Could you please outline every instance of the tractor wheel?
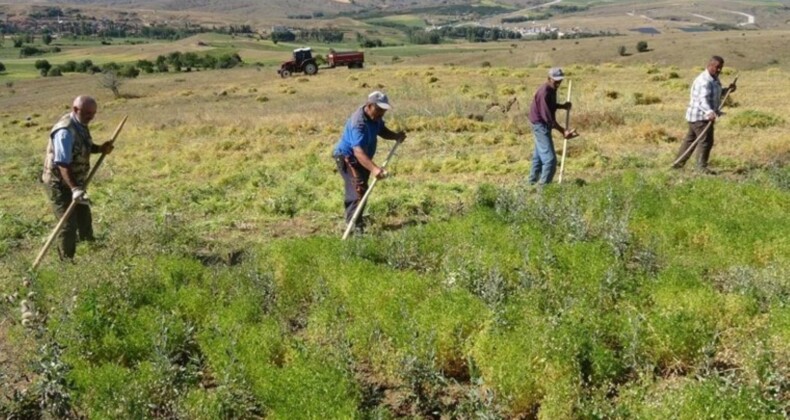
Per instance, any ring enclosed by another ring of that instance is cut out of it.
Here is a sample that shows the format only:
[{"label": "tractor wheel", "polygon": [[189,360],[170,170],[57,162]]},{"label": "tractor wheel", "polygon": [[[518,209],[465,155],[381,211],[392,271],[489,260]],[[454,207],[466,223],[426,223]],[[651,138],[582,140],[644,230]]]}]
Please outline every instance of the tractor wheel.
[{"label": "tractor wheel", "polygon": [[286,78],[290,76],[290,71],[288,70],[282,70],[280,73],[280,74],[282,78]]},{"label": "tractor wheel", "polygon": [[305,74],[309,75],[313,75],[317,73],[318,69],[315,63],[309,62],[311,63],[306,63],[304,66],[304,70]]}]

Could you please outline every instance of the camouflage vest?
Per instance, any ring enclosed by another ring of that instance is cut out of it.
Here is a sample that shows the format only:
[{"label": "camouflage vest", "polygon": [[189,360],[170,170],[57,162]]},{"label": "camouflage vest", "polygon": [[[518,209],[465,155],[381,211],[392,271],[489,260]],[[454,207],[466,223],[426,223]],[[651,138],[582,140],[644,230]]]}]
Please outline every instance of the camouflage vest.
[{"label": "camouflage vest", "polygon": [[60,129],[68,129],[73,139],[72,152],[72,160],[70,166],[74,179],[78,184],[83,185],[87,179],[90,169],[90,163],[89,159],[92,146],[92,139],[89,130],[84,125],[82,131],[71,118],[71,112],[61,117],[53,127],[50,132],[42,178],[43,182],[48,183],[58,183],[62,182],[60,171],[54,161],[53,134]]}]

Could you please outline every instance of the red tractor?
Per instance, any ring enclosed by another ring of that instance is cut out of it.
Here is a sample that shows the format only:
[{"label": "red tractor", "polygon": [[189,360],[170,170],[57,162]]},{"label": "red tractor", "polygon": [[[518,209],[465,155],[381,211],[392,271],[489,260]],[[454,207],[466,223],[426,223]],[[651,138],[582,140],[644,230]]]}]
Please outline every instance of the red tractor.
[{"label": "red tractor", "polygon": [[318,66],[315,60],[312,56],[312,50],[308,47],[295,49],[293,52],[293,59],[289,61],[282,63],[281,67],[277,71],[280,76],[284,78],[289,76],[294,73],[303,72],[308,75],[315,75],[318,71]]}]

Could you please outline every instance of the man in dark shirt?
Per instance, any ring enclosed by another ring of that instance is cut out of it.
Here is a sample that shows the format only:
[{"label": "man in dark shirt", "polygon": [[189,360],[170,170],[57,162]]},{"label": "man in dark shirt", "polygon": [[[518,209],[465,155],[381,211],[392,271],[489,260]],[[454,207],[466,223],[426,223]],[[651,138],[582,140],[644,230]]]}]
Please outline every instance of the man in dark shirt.
[{"label": "man in dark shirt", "polygon": [[551,182],[556,170],[557,159],[550,130],[555,129],[563,133],[564,137],[569,139],[578,135],[572,130],[566,130],[556,121],[555,114],[557,109],[571,110],[571,102],[558,105],[556,100],[557,90],[565,77],[561,68],[551,68],[548,73],[548,79],[536,92],[530,108],[529,119],[532,125],[535,142],[535,147],[530,174],[528,180],[529,184],[547,184]]}]

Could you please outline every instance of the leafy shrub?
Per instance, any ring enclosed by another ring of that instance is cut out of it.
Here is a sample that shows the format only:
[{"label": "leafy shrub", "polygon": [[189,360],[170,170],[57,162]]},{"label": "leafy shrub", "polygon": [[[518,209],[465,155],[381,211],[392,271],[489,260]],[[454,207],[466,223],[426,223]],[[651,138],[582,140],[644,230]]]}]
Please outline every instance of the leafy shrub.
[{"label": "leafy shrub", "polygon": [[46,51],[40,49],[32,46],[25,46],[21,48],[19,53],[20,57],[28,57],[30,56],[44,54]]},{"label": "leafy shrub", "polygon": [[118,71],[118,75],[122,77],[129,78],[135,78],[139,75],[140,71],[140,70],[135,67],[131,65],[125,65]]},{"label": "leafy shrub", "polygon": [[618,49],[618,55],[622,56],[626,56],[627,52],[626,47],[624,46],[619,46]]},{"label": "leafy shrub", "polygon": [[1,61],[0,63],[0,72],[4,72],[6,71],[6,67]]},{"label": "leafy shrub", "polygon": [[77,63],[72,60],[70,60],[59,66],[64,73],[67,72],[75,72],[77,67]]},{"label": "leafy shrub", "polygon": [[121,65],[117,63],[113,62],[108,62],[101,65],[102,72],[112,71],[116,73],[120,71],[121,67]]},{"label": "leafy shrub", "polygon": [[57,77],[62,76],[62,71],[60,67],[59,66],[57,67],[53,67],[49,69],[47,73],[47,77]]},{"label": "leafy shrub", "polygon": [[36,60],[35,64],[34,62],[34,67],[39,70],[42,76],[46,76],[48,72],[52,66],[47,60]]},{"label": "leafy shrub", "polygon": [[636,46],[636,50],[641,53],[641,52],[645,52],[648,51],[648,43],[645,41],[639,41]]},{"label": "leafy shrub", "polygon": [[766,112],[751,110],[746,110],[745,112],[739,113],[731,118],[729,122],[730,125],[740,128],[766,128],[775,126],[783,123],[785,121],[778,116]]}]

